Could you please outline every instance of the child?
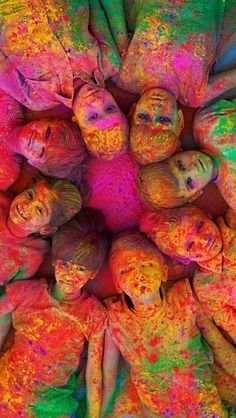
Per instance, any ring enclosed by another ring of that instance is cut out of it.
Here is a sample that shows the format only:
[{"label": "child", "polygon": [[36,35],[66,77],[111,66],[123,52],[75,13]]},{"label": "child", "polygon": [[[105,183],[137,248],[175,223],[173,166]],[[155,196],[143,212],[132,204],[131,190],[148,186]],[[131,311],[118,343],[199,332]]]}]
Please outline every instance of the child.
[{"label": "child", "polygon": [[56,285],[50,290],[45,279],[25,281],[11,284],[6,287],[6,294],[0,304],[1,315],[11,312],[14,327],[16,331],[14,346],[1,358],[0,411],[2,417],[14,418],[18,416],[31,417],[63,417],[71,414],[77,409],[77,403],[73,395],[75,388],[74,380],[75,376],[70,377],[76,370],[79,364],[84,342],[89,340],[88,355],[88,360],[86,372],[88,411],[86,416],[99,418],[101,391],[101,365],[103,342],[103,337],[106,321],[106,312],[104,308],[95,297],[91,296],[82,288],[89,279],[93,279],[105,260],[108,250],[108,244],[103,224],[103,218],[97,211],[84,209],[77,217],[59,230],[55,235],[53,241]]},{"label": "child", "polygon": [[121,70],[116,79],[118,86],[133,93],[137,93],[142,96],[133,110],[131,128],[131,149],[135,158],[139,164],[145,164],[163,160],[179,149],[179,136],[183,126],[183,116],[181,110],[178,110],[177,101],[186,106],[198,108],[206,101],[210,101],[213,88],[215,96],[216,90],[229,89],[235,84],[235,73],[221,73],[219,77],[212,80],[211,89],[207,89],[208,76],[210,67],[214,63],[217,43],[220,33],[225,2],[212,0],[207,3],[203,0],[199,0],[194,2],[141,0],[131,2],[126,9],[128,28],[133,34],[126,52],[123,57]]},{"label": "child", "polygon": [[11,204],[9,214],[7,221],[7,225],[11,232],[18,237],[26,237],[31,234],[35,233],[39,233],[42,235],[50,234],[56,231],[58,226],[62,225],[71,219],[81,208],[82,203],[81,196],[77,188],[69,182],[62,180],[45,179],[36,182],[29,188],[15,197]]},{"label": "child", "polygon": [[10,197],[0,192],[0,264],[1,268],[0,281],[0,286],[4,286],[8,281],[23,279],[27,279],[33,276],[37,271],[43,260],[44,256],[49,251],[49,243],[44,239],[33,237],[25,237],[27,236],[19,237],[15,236],[7,226],[7,222],[11,201]]},{"label": "child", "polygon": [[[118,72],[120,64],[119,54],[109,28],[104,11],[97,0],[81,0],[78,6],[73,0],[63,1],[34,1],[26,5],[22,0],[17,5],[9,6],[10,13],[5,13],[6,3],[0,12],[1,20],[1,35],[0,46],[1,50],[0,87],[24,105],[35,110],[43,110],[52,108],[61,103],[73,109],[75,114],[75,121],[80,120],[78,106],[83,106],[79,109],[86,115],[93,110],[97,110],[93,102],[100,107],[102,101],[103,105],[97,117],[89,115],[85,122],[88,127],[86,133],[82,122],[81,127],[88,150],[93,152],[96,147],[99,155],[102,151],[98,139],[101,131],[101,139],[105,152],[111,157],[112,152],[122,153],[128,143],[128,125],[124,116],[117,106],[112,96],[104,88],[104,81]],[[95,93],[92,98],[85,100],[87,89]],[[118,150],[113,151],[116,145]],[[88,129],[90,129],[87,140]]]},{"label": "child", "polygon": [[[76,181],[81,168],[81,164],[84,160],[87,154],[81,134],[77,126],[69,121],[61,120],[43,120],[31,122],[26,124],[23,115],[23,109],[21,104],[4,92],[0,91],[1,118],[0,121],[0,146],[5,147],[13,160],[17,162],[19,158],[18,154],[23,155],[31,165],[39,169],[43,174],[54,177],[66,179],[72,181]],[[4,185],[3,190],[9,187],[17,178],[19,174],[20,165],[18,162],[16,174],[14,176],[14,166],[7,164],[2,159],[3,170],[0,170],[0,186],[2,181]],[[7,171],[11,168],[10,177]]]},{"label": "child", "polygon": [[188,263],[192,261],[198,263],[199,267],[195,272],[193,281],[195,293],[209,318],[213,320],[220,328],[225,336],[229,336],[230,341],[236,342],[235,296],[236,292],[236,254],[235,250],[236,236],[236,230],[227,225],[221,217],[217,219],[215,223],[200,209],[191,205],[187,205],[179,208],[164,210],[157,213],[153,213],[145,214],[141,221],[141,230],[149,236],[163,253],[177,259],[183,263]]},{"label": "child", "polygon": [[172,416],[176,417],[189,416],[199,417],[208,416],[226,417],[217,390],[212,382],[210,369],[211,359],[211,354],[201,341],[200,333],[196,325],[196,306],[188,280],[181,280],[165,291],[160,282],[167,280],[167,267],[161,254],[156,247],[145,238],[140,232],[125,232],[116,237],[112,245],[110,256],[110,265],[117,288],[122,295],[115,301],[113,297],[107,303],[109,322],[104,356],[106,359],[106,345],[113,339],[113,354],[110,350],[109,358],[113,358],[113,363],[104,365],[105,371],[110,372],[115,365],[115,354],[120,350],[122,354],[130,363],[132,380],[136,387],[141,402],[143,406],[142,416],[150,418],[159,416],[164,417]]}]

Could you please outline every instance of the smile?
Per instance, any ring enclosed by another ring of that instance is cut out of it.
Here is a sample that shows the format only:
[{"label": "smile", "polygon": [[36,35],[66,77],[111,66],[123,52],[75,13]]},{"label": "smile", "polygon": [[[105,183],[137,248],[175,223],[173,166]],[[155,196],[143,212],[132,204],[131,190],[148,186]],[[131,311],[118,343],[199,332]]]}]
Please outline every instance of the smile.
[{"label": "smile", "polygon": [[19,207],[20,206],[16,205],[16,209],[21,218],[24,218],[22,219],[27,220],[27,218],[24,213]]}]

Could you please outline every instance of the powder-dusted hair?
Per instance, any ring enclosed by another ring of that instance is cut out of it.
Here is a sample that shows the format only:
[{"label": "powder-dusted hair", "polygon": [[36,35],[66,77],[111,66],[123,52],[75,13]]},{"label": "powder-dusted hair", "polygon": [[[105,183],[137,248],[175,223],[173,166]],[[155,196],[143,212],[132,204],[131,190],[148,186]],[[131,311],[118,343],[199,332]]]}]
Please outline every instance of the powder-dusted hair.
[{"label": "powder-dusted hair", "polygon": [[138,231],[126,231],[117,235],[113,240],[109,257],[109,261],[112,269],[113,263],[119,258],[121,253],[134,251],[135,252],[141,251],[148,255],[151,255],[156,257],[164,263],[164,257],[159,250],[156,245],[151,242],[145,235]]},{"label": "powder-dusted hair", "polygon": [[84,145],[82,134],[78,126],[73,122],[62,120],[57,120],[58,128],[58,137],[57,147],[54,143],[51,147],[50,144],[47,149],[47,158],[42,162],[38,161],[34,162],[34,166],[40,170],[44,174],[48,176],[62,179],[66,179],[73,182],[77,181],[81,176],[82,164],[87,155],[85,144]]},{"label": "powder-dusted hair", "polygon": [[141,168],[138,176],[137,183],[137,187],[141,197],[144,201],[151,209],[166,208],[172,208],[180,206],[188,202],[190,198],[186,197],[183,197],[179,186],[177,178],[173,175],[170,169],[167,161],[162,161],[164,162],[150,164]]},{"label": "powder-dusted hair", "polygon": [[179,150],[180,146],[180,142],[179,137],[173,131],[169,130],[161,131],[154,126],[153,128],[148,127],[144,124],[140,125],[133,123],[131,124],[130,141],[130,148],[133,156],[135,160],[138,164],[143,165],[161,161],[167,158]]},{"label": "powder-dusted hair", "polygon": [[76,186],[65,180],[60,180],[45,178],[37,181],[33,184],[32,188],[36,188],[40,183],[45,185],[47,189],[52,191],[52,196],[54,203],[52,209],[52,215],[48,225],[52,226],[58,226],[62,225],[70,220],[76,213],[80,211],[82,205],[82,201],[80,193]]},{"label": "powder-dusted hair", "polygon": [[70,261],[85,266],[87,270],[94,271],[100,269],[108,255],[109,245],[109,239],[108,241],[109,233],[105,226],[105,222],[103,214],[99,211],[91,208],[83,208],[78,215],[77,215],[68,223],[60,228],[53,236],[52,251],[54,260],[59,259],[66,261]]},{"label": "powder-dusted hair", "polygon": [[83,136],[87,149],[90,153],[98,158],[106,160],[111,160],[116,157],[117,157],[125,152],[128,146],[129,130],[128,123],[124,118],[123,123],[118,125],[101,130],[92,130],[82,129]]}]

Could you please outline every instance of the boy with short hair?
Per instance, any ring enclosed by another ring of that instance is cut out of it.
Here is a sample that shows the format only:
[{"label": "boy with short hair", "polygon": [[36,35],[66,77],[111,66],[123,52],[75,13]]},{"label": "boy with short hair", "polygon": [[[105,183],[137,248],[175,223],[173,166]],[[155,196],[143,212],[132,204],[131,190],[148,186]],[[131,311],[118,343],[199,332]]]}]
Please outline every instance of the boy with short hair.
[{"label": "boy with short hair", "polygon": [[[108,357],[113,359],[113,364],[104,364],[105,372],[110,373],[115,364],[115,354],[119,350],[131,365],[131,378],[136,387],[142,406],[142,413],[144,417],[169,416],[212,416],[226,417],[217,391],[211,379],[210,365],[211,361],[211,355],[208,349],[202,345],[200,333],[196,325],[196,306],[188,280],[181,280],[166,290],[161,286],[161,282],[167,280],[167,267],[162,255],[157,248],[140,233],[132,231],[123,233],[117,236],[113,243],[110,255],[110,264],[117,290],[123,294],[117,299],[108,299],[106,303],[109,318],[108,329],[106,337],[104,358],[106,358],[106,344],[111,346],[111,338],[113,342],[113,353],[108,353]],[[104,394],[107,388],[104,382]]]},{"label": "boy with short hair", "polygon": [[14,346],[1,357],[0,408],[1,416],[13,418],[19,415],[26,417],[41,417],[45,416],[56,417],[67,416],[73,413],[77,408],[77,402],[73,396],[76,388],[74,373],[79,365],[84,343],[88,339],[88,361],[86,371],[88,409],[86,416],[99,418],[102,378],[101,364],[103,344],[103,336],[106,324],[106,312],[104,308],[96,298],[88,294],[83,288],[87,281],[94,278],[101,267],[107,255],[108,249],[108,244],[102,215],[93,210],[84,209],[77,217],[59,230],[54,236],[53,245],[56,284],[50,289],[45,279],[23,281],[6,285],[6,294],[0,302],[0,309],[1,315],[12,315],[13,325],[16,330]]},{"label": "boy with short hair", "polygon": [[46,178],[36,182],[29,188],[15,197],[11,203],[7,225],[10,230],[15,236],[24,237],[34,233],[39,233],[43,235],[51,234],[57,230],[58,226],[62,225],[68,221],[81,209],[82,201],[81,196],[76,186],[64,180],[58,180]]}]

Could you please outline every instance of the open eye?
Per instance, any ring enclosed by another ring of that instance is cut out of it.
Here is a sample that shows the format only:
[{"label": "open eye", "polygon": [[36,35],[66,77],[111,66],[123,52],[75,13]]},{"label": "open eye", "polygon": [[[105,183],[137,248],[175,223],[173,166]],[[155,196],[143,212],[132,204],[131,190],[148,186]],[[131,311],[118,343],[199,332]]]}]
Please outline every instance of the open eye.
[{"label": "open eye", "polygon": [[171,119],[169,117],[161,116],[160,116],[156,119],[162,124],[166,124],[171,123]]},{"label": "open eye", "polygon": [[185,171],[185,166],[184,168],[183,164],[181,160],[177,160],[177,166],[180,171]]},{"label": "open eye", "polygon": [[191,177],[188,177],[187,180],[186,184],[187,184],[188,189],[189,189],[193,190],[194,188],[193,181]]},{"label": "open eye", "polygon": [[188,250],[186,251],[190,251],[194,245],[194,242],[192,241],[190,242],[189,242],[186,249]]},{"label": "open eye", "polygon": [[200,221],[202,222],[198,222],[196,230],[198,231],[196,232],[199,232],[204,224],[204,222]]},{"label": "open eye", "polygon": [[34,196],[33,195],[33,191],[32,190],[28,190],[27,192],[27,196],[30,201],[32,201]]},{"label": "open eye", "polygon": [[85,268],[81,266],[77,266],[77,270],[81,272],[84,272],[85,270]]},{"label": "open eye", "polygon": [[68,267],[69,265],[69,263],[65,261],[60,261],[60,265],[64,267]]},{"label": "open eye", "polygon": [[43,214],[43,213],[42,209],[38,206],[36,208],[39,215],[42,216]]},{"label": "open eye", "polygon": [[44,135],[45,139],[48,139],[51,135],[52,130],[50,129],[52,128],[48,127],[45,133],[45,137]]},{"label": "open eye", "polygon": [[112,105],[107,106],[105,110],[107,111],[105,112],[111,113],[117,110],[117,106],[112,104]]},{"label": "open eye", "polygon": [[89,121],[93,121],[98,119],[98,114],[95,113],[89,117],[88,120]]},{"label": "open eye", "polygon": [[147,122],[151,120],[151,117],[146,113],[139,113],[138,116],[139,119],[145,122]]}]

